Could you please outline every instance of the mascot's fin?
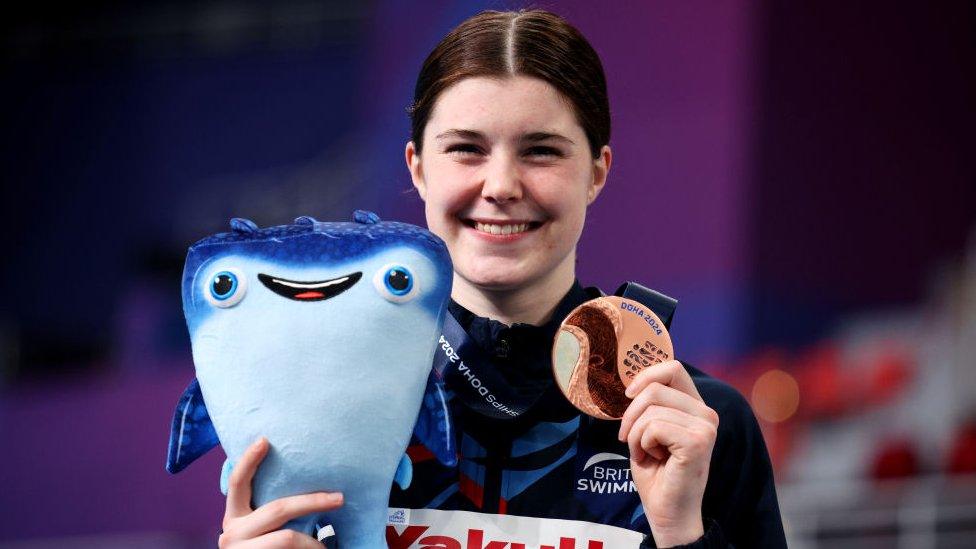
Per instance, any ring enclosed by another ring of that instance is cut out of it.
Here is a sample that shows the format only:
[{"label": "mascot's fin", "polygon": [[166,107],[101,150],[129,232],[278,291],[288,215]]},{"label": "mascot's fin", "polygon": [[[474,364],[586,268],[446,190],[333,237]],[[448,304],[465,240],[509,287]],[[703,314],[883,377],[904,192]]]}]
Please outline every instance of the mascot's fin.
[{"label": "mascot's fin", "polygon": [[171,473],[177,473],[219,443],[217,435],[207,411],[198,382],[195,378],[184,392],[179,401],[174,416],[170,435],[166,470]]},{"label": "mascot's fin", "polygon": [[394,479],[397,484],[402,490],[406,490],[410,485],[412,481],[412,463],[409,457],[405,453],[401,458],[396,471]]},{"label": "mascot's fin", "polygon": [[442,464],[449,466],[457,465],[457,454],[453,429],[444,382],[432,371],[428,379],[427,386],[418,418],[414,430],[414,436],[431,451]]},{"label": "mascot's fin", "polygon": [[220,481],[220,489],[222,493],[226,496],[228,492],[229,483],[229,479],[233,469],[234,465],[229,459],[226,459],[223,464],[221,472]]}]

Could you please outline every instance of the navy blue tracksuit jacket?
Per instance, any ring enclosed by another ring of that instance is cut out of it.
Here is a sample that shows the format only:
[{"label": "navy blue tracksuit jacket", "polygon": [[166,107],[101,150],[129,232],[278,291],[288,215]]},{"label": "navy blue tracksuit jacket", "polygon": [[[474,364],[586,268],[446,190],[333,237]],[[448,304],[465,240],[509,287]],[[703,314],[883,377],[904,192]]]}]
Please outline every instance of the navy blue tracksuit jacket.
[{"label": "navy blue tracksuit jacket", "polygon": [[[594,288],[583,289],[577,282],[560,302],[550,322],[538,327],[521,323],[510,326],[477,316],[451,301],[450,311],[481,348],[510,386],[529,394],[543,394],[532,408],[517,419],[495,419],[482,416],[454,398],[450,403],[460,456],[457,467],[444,467],[421,446],[412,444],[408,452],[414,460],[414,483],[405,491],[393,486],[391,508],[432,509],[579,521],[616,526],[646,534],[640,548],[656,547],[638,495],[630,478],[628,447],[616,439],[620,422],[598,420],[580,413],[567,401],[553,380],[551,369],[551,345],[560,322],[574,307],[601,294]],[[786,546],[768,454],[757,422],[746,400],[736,390],[689,365],[685,365],[707,405],[719,413],[720,424],[712,456],[703,505],[706,535],[688,547],[727,547],[750,548]],[[563,539],[553,549],[600,549],[604,544],[595,540],[581,546]],[[487,537],[473,544],[469,535],[468,546],[520,549],[518,543],[491,545]]]}]

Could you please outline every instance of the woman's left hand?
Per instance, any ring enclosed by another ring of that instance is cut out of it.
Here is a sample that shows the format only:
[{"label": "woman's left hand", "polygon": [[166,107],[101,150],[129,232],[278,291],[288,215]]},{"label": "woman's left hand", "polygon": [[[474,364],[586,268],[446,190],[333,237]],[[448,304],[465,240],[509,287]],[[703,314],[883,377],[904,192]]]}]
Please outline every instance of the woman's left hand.
[{"label": "woman's left hand", "polygon": [[666,547],[691,543],[704,535],[701,507],[719,421],[719,415],[704,403],[689,374],[678,361],[668,361],[643,369],[627,388],[627,396],[633,399],[622,418],[618,439],[628,442],[632,477],[638,490],[657,547]]}]

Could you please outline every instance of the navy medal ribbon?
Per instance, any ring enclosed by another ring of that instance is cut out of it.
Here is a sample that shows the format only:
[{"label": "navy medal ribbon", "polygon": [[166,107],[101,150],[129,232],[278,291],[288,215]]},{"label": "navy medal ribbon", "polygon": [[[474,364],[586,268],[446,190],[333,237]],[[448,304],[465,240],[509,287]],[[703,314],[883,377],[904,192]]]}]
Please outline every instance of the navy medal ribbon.
[{"label": "navy medal ribbon", "polygon": [[[542,391],[532,394],[517,393],[496,370],[480,346],[471,338],[453,315],[449,313],[445,316],[443,329],[433,361],[433,373],[468,407],[485,416],[497,419],[516,419],[532,407],[542,396]],[[669,329],[678,300],[629,281],[618,288],[615,295],[638,301],[651,309]]]}]

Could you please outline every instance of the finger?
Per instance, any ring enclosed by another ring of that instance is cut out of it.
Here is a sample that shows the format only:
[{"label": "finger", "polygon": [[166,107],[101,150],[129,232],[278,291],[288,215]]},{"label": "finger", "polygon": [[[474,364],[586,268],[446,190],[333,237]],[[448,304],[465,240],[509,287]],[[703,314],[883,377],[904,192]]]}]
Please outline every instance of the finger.
[{"label": "finger", "polygon": [[655,405],[673,408],[707,420],[717,426],[719,421],[718,414],[704,403],[688,394],[658,382],[650,382],[634,399],[628,406],[621,420],[621,424],[618,433],[618,440],[625,440],[630,429],[637,418],[641,416],[649,406]]},{"label": "finger", "polygon": [[[640,451],[634,452],[636,448],[659,459],[666,457],[664,450],[671,454],[679,453],[681,457],[695,457],[714,442],[716,428],[706,420],[676,409],[659,406],[651,406],[640,416],[627,436],[628,444],[633,455],[641,455]],[[667,435],[667,438],[657,438],[657,434]],[[663,428],[658,424],[667,424]]]},{"label": "finger", "polygon": [[228,480],[227,500],[224,521],[244,516],[252,512],[251,504],[252,492],[252,480],[259,465],[268,453],[270,446],[266,438],[262,437],[249,446],[242,455],[239,461],[235,464]]},{"label": "finger", "polygon": [[640,431],[639,436],[636,432],[632,434],[632,438],[639,440],[640,447],[647,451],[652,448],[662,447],[679,460],[690,463],[711,457],[712,448],[715,444],[716,430],[714,426],[702,419],[671,408],[651,407],[642,417],[638,427],[633,431]]},{"label": "finger", "polygon": [[628,398],[633,398],[647,387],[651,383],[655,382],[672,387],[697,399],[702,399],[690,376],[681,363],[674,360],[659,363],[644,369],[638,374],[627,388],[625,393]]},{"label": "finger", "polygon": [[312,493],[286,497],[274,500],[261,506],[246,517],[237,519],[233,528],[234,537],[241,539],[249,539],[276,530],[290,520],[314,513],[331,511],[340,507],[344,501],[341,493],[316,492]]},{"label": "finger", "polygon": [[710,438],[702,432],[663,420],[651,422],[640,438],[642,447],[653,445],[663,445],[667,447],[671,455],[680,462],[688,464],[699,463],[707,464],[711,454],[714,438]]},{"label": "finger", "polygon": [[[650,405],[634,422],[628,431],[624,433],[622,440],[630,441],[633,433],[639,438],[648,425],[655,421],[667,421],[692,431],[706,434],[712,432],[717,432],[717,428],[706,420],[700,417],[672,408],[654,405]],[[652,447],[642,446],[645,451]]]},{"label": "finger", "polygon": [[313,538],[295,531],[286,529],[273,532],[249,540],[243,541],[233,545],[233,549],[274,549],[279,548],[286,549],[322,549],[323,545]]},{"label": "finger", "polygon": [[641,438],[643,433],[646,429],[649,418],[644,418],[642,415],[627,435],[627,441],[630,457],[637,463],[641,463],[648,454],[655,459],[659,461],[664,461],[667,456],[666,448],[655,445],[642,445]]}]

